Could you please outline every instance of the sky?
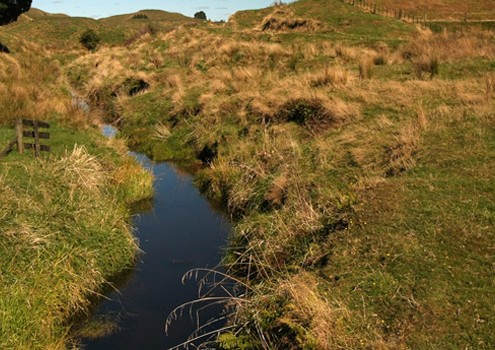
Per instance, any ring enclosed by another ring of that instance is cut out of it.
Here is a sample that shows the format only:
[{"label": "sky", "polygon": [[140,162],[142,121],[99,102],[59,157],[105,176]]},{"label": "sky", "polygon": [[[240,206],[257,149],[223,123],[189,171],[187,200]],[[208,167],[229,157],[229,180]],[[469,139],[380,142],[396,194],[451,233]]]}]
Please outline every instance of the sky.
[{"label": "sky", "polygon": [[214,20],[227,20],[229,16],[239,10],[264,8],[272,4],[274,0],[33,0],[32,7],[34,7],[50,13],[63,13],[72,16],[76,16],[96,18],[108,17],[113,15],[131,13],[136,12],[142,9],[158,9],[173,12],[178,12],[191,17],[198,11],[204,11],[209,19]]}]

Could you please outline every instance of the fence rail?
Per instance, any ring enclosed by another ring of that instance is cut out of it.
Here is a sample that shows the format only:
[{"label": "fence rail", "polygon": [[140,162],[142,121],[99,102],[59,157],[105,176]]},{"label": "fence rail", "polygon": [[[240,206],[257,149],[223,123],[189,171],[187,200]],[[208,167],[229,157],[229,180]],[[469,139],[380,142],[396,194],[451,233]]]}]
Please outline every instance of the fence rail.
[{"label": "fence rail", "polygon": [[423,27],[427,27],[427,15],[420,17],[411,13],[406,12],[402,9],[395,9],[384,6],[379,6],[374,2],[363,0],[339,0],[342,2],[362,9],[371,13],[391,18],[394,18],[402,21],[419,25]]},{"label": "fence rail", "polygon": [[[45,132],[40,131],[40,129],[50,129],[50,124],[40,121],[28,119],[19,119],[16,124],[16,136],[0,154],[0,157],[4,157],[10,153],[16,148],[21,155],[26,150],[34,150],[35,157],[39,157],[41,155],[41,151],[50,152],[51,150],[50,146],[41,144],[40,140],[45,140],[50,139],[50,133],[45,131]],[[24,142],[24,138],[33,139],[33,142],[27,143]]]}]

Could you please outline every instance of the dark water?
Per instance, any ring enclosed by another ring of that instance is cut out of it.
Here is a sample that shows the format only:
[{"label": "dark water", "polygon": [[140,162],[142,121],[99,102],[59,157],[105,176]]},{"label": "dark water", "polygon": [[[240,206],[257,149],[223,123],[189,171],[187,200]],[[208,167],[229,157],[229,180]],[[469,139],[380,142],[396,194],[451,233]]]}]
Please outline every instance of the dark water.
[{"label": "dark water", "polygon": [[[173,323],[167,336],[164,330],[166,318],[175,307],[185,302],[196,299],[198,295],[198,287],[194,280],[182,285],[181,280],[184,273],[191,269],[201,267],[214,267],[219,263],[230,228],[229,220],[210,205],[200,194],[193,184],[191,176],[168,163],[152,163],[142,155],[136,155],[144,165],[152,170],[156,178],[155,185],[155,195],[151,207],[133,218],[136,234],[140,241],[140,247],[143,251],[135,270],[119,288],[120,293],[114,292],[109,295],[111,300],[103,302],[96,311],[95,317],[108,315],[119,320],[120,330],[112,335],[94,340],[82,339],[83,349],[94,350],[166,349],[184,342],[196,327],[187,314]],[[108,135],[113,130],[103,130]]]}]

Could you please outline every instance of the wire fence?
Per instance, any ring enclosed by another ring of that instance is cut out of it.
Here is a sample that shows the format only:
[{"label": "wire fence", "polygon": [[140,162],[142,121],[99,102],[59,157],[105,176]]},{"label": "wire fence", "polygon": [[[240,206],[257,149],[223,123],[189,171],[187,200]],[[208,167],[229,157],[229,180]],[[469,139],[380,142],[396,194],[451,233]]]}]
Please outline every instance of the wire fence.
[{"label": "wire fence", "polygon": [[381,6],[373,2],[368,1],[364,0],[339,0],[342,2],[359,8],[370,13],[392,18],[424,27],[428,27],[427,15],[421,16],[421,17],[414,14],[406,11],[402,9],[392,8],[385,6]]}]

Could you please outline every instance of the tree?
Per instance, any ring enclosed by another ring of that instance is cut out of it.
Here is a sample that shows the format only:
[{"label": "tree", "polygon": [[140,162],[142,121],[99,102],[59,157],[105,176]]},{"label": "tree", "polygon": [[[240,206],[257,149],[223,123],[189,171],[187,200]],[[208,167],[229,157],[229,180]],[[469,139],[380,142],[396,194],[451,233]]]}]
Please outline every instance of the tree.
[{"label": "tree", "polygon": [[207,20],[207,17],[205,12],[204,11],[200,11],[196,13],[195,12],[194,17],[195,19],[206,20]]},{"label": "tree", "polygon": [[101,41],[101,39],[99,35],[93,30],[92,29],[88,29],[83,33],[81,35],[79,41],[85,48],[91,51],[95,51]]},{"label": "tree", "polygon": [[0,0],[0,25],[4,25],[16,21],[21,14],[29,10],[31,6],[32,0]]}]

